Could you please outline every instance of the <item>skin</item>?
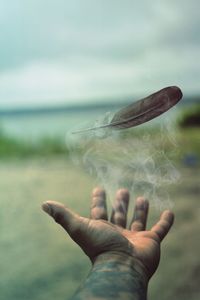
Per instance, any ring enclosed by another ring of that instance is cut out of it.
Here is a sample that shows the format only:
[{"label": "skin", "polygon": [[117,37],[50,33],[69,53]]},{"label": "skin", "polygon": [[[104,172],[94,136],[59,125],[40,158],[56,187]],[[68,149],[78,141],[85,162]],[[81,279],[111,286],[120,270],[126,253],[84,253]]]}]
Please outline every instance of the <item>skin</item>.
[{"label": "skin", "polygon": [[84,283],[73,297],[73,299],[127,299],[146,299],[148,281],[157,269],[160,258],[160,245],[173,223],[174,217],[173,213],[167,210],[162,213],[160,219],[150,230],[146,230],[146,226],[149,204],[147,200],[140,196],[136,201],[132,219],[129,228],[126,228],[129,199],[129,192],[125,189],[121,189],[117,191],[111,215],[110,222],[108,216],[106,205],[106,195],[104,190],[100,188],[95,188],[92,194],[91,213],[90,218],[85,218],[76,214],[62,204],[54,201],[47,201],[42,206],[44,211],[54,218],[54,220],[64,228],[71,237],[82,249],[92,262],[92,268],[90,273]]}]

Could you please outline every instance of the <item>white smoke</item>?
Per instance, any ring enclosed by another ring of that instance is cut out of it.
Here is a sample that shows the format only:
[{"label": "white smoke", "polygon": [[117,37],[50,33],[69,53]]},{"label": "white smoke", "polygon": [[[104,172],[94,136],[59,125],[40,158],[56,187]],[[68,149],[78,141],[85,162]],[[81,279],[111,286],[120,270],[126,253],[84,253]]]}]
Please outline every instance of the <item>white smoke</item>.
[{"label": "white smoke", "polygon": [[[102,186],[106,190],[109,200],[113,199],[116,190],[123,187],[128,188],[134,198],[141,195],[149,199],[158,209],[169,208],[173,204],[169,196],[168,190],[171,184],[175,183],[179,178],[179,174],[171,161],[165,152],[166,145],[171,148],[170,154],[177,150],[176,143],[176,133],[174,129],[174,125],[168,118],[164,118],[161,125],[157,124],[149,130],[149,122],[147,127],[143,125],[135,128],[118,131],[119,130],[104,129],[93,131],[89,131],[83,134],[73,137],[77,140],[73,143],[72,142],[70,151],[72,160],[77,164],[81,164],[86,171],[95,179],[97,185]],[[103,124],[107,123],[110,118],[110,114],[108,114],[102,119],[97,121],[95,125]]]}]

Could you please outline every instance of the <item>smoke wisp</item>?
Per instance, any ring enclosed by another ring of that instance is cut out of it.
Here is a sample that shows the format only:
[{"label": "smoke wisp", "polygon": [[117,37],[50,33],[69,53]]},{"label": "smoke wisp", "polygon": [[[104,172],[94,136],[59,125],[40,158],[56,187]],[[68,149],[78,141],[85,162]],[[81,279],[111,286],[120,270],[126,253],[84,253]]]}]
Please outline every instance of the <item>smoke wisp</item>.
[{"label": "smoke wisp", "polygon": [[[172,154],[177,149],[176,140],[176,132],[173,124],[168,118],[163,118],[161,124],[153,122],[151,126],[149,124],[122,131],[113,130],[108,128],[96,131],[86,132],[80,135],[78,139],[75,136],[76,141],[72,142],[70,148],[71,158],[75,164],[80,164],[95,180],[96,184],[101,186],[106,189],[108,197],[111,201],[117,189],[123,187],[128,188],[134,198],[141,195],[147,198],[159,209],[168,208],[174,205],[170,199],[168,191],[170,185],[175,183],[179,178],[179,174],[166,153],[166,148],[168,149],[168,153]],[[101,119],[97,121],[95,125],[106,123],[112,116],[108,113]]]}]

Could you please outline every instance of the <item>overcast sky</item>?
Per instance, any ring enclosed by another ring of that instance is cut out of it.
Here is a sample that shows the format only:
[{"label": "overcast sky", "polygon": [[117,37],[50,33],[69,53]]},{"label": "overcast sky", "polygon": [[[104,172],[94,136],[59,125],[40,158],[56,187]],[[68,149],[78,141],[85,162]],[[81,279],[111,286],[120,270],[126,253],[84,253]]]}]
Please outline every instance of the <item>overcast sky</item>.
[{"label": "overcast sky", "polygon": [[179,85],[185,94],[200,94],[200,2],[196,0],[165,0],[155,1],[112,0],[0,0],[0,108],[13,107],[93,102],[111,98],[121,99],[129,97],[142,97],[163,87],[170,85]]}]

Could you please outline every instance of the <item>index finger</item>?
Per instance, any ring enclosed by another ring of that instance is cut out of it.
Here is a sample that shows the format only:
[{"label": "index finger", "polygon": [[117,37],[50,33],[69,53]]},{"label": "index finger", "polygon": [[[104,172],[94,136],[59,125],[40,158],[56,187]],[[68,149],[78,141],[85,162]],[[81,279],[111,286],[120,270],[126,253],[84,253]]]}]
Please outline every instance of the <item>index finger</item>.
[{"label": "index finger", "polygon": [[107,214],[106,197],[105,190],[101,188],[98,187],[94,189],[92,195],[91,209],[91,213],[90,214],[92,219],[103,219],[107,220],[108,218]]}]

